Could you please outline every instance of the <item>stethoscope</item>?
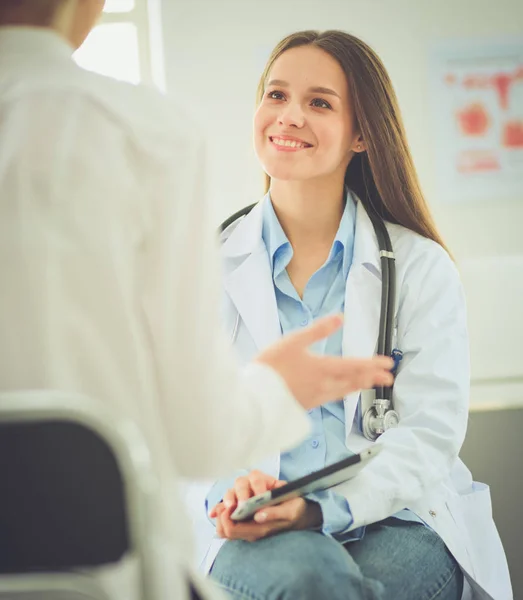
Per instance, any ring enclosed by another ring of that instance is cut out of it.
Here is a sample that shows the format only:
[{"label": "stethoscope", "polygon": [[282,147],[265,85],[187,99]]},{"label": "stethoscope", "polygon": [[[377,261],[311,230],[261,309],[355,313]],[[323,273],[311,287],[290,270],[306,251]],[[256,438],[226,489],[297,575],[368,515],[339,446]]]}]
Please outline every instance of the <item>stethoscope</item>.
[{"label": "stethoscope", "polygon": [[[383,220],[373,215],[369,215],[373,226],[378,243],[382,277],[382,286],[378,341],[376,354],[386,356],[391,356],[395,364],[394,369],[395,373],[403,355],[399,350],[392,350],[392,338],[394,326],[395,304],[395,257],[389,234]],[[374,441],[387,430],[398,426],[399,420],[398,414],[393,408],[392,393],[393,387],[374,387],[374,397],[372,405],[365,412],[362,417],[362,433],[367,439]],[[257,204],[252,204],[236,212],[223,222],[220,227],[220,233],[224,232],[231,224],[248,214]],[[238,312],[231,337],[233,344],[236,340],[240,322],[240,316]]]}]

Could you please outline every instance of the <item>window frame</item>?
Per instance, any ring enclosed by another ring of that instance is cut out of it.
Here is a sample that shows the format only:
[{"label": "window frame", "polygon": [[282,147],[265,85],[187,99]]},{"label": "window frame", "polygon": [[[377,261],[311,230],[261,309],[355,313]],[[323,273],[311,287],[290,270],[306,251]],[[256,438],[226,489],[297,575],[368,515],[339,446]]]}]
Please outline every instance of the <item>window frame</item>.
[{"label": "window frame", "polygon": [[114,12],[103,12],[98,25],[109,24],[131,23],[136,27],[138,48],[140,83],[156,86],[162,91],[166,90],[163,54],[163,43],[161,13],[161,0],[134,0],[134,6],[130,11]]}]

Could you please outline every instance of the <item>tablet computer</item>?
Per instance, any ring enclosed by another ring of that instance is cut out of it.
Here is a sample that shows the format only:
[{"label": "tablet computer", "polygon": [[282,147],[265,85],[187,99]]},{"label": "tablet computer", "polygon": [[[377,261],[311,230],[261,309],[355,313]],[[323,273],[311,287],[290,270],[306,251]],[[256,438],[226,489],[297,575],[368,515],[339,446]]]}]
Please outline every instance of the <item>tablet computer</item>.
[{"label": "tablet computer", "polygon": [[327,489],[339,484],[356,476],[367,463],[379,454],[382,449],[381,445],[376,444],[355,455],[349,457],[310,474],[285,484],[280,487],[252,497],[239,505],[231,515],[231,521],[243,521],[249,519],[257,512],[265,507],[281,503],[292,498],[303,496],[310,493]]}]

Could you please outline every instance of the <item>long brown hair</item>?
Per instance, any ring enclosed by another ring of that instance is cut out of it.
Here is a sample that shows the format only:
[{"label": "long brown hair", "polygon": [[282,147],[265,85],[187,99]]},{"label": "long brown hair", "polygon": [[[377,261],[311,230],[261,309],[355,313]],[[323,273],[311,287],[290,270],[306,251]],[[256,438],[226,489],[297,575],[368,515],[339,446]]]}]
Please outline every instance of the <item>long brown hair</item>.
[{"label": "long brown hair", "polygon": [[[438,232],[420,186],[408,144],[395,92],[385,67],[375,52],[361,40],[345,32],[334,30],[319,32],[310,30],[295,33],[286,37],[275,47],[262,74],[258,88],[257,103],[262,101],[268,76],[273,65],[280,55],[292,48],[308,45],[318,47],[336,59],[345,73],[353,106],[355,124],[366,144],[367,152],[356,153],[349,164],[345,176],[345,183],[360,199],[368,212],[372,213],[389,222],[401,225],[436,242],[446,249],[441,237]],[[270,177],[266,174],[266,192],[270,185]]]}]

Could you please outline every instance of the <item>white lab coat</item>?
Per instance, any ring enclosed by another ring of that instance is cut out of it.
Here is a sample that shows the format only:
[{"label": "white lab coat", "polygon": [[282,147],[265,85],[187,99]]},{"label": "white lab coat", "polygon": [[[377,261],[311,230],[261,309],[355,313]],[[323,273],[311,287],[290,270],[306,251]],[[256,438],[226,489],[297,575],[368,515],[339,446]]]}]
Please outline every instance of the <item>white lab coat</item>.
[{"label": "white lab coat", "polygon": [[[241,374],[220,324],[219,261],[208,219],[203,184],[205,173],[203,146],[193,124],[156,92],[107,79],[80,69],[71,59],[72,49],[51,31],[0,27],[0,390],[59,389],[84,393],[135,419],[149,441],[162,482],[157,511],[158,574],[165,598],[185,599],[187,586],[179,568],[191,563],[190,530],[178,491],[178,477],[214,477],[237,467],[248,457],[253,460],[297,443],[310,431],[307,418],[277,374],[266,367],[251,365]],[[121,598],[135,599],[133,589],[121,589]]]},{"label": "white lab coat", "polygon": [[[470,472],[457,456],[466,433],[469,395],[469,365],[465,302],[458,273],[446,252],[437,244],[397,225],[387,225],[396,255],[397,294],[394,345],[405,353],[394,388],[394,403],[400,417],[400,427],[388,431],[378,440],[384,451],[357,477],[337,489],[348,498],[354,517],[353,528],[379,521],[406,507],[418,515],[442,537],[468,577],[463,598],[509,600],[512,594],[506,558],[492,517],[489,487],[473,481]],[[269,259],[262,240],[262,208],[260,203],[242,220],[233,225],[224,233],[222,251],[225,274],[224,320],[228,331],[233,332],[238,313],[240,318],[235,344],[240,360],[246,361],[281,335]],[[347,279],[343,341],[343,355],[365,357],[374,354],[378,333],[381,292],[381,274],[377,243],[371,222],[362,204],[358,202],[353,264]],[[214,534],[214,529],[203,513],[203,498],[207,491],[201,485],[199,501],[194,490],[191,502],[197,532],[201,568],[208,572],[222,543]],[[356,453],[371,444],[352,426],[359,395],[355,393],[344,398],[347,447]],[[279,454],[264,463],[264,470],[275,477],[279,475]],[[368,403],[370,394],[365,391],[362,402]]]}]

